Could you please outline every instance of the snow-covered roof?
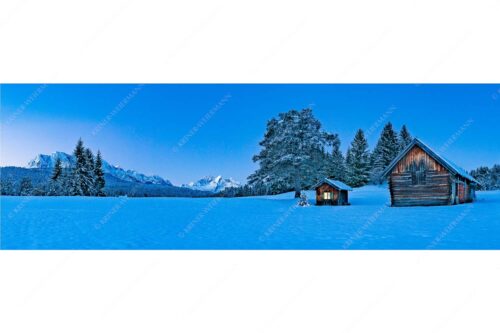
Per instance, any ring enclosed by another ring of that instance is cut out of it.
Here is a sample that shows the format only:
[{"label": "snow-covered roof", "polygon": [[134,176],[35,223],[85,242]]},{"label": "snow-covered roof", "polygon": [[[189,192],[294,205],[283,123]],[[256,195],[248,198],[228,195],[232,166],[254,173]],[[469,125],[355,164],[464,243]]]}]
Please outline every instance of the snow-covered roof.
[{"label": "snow-covered roof", "polygon": [[324,179],[314,186],[315,189],[322,185],[326,183],[340,190],[344,190],[351,191],[354,190],[349,186],[342,182],[337,180],[333,180],[328,178],[326,178]]},{"label": "snow-covered roof", "polygon": [[387,177],[401,159],[416,145],[418,146],[437,161],[453,174],[455,174],[467,179],[475,183],[479,183],[476,179],[469,174],[462,168],[458,166],[454,163],[438,154],[427,145],[417,138],[415,138],[391,163],[384,171],[381,177],[383,178]]}]

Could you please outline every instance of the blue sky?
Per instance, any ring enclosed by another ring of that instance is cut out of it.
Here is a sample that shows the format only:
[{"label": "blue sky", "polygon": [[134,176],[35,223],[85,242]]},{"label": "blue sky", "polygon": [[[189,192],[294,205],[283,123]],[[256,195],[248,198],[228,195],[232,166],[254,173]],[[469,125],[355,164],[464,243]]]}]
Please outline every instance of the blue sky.
[{"label": "blue sky", "polygon": [[221,175],[243,181],[256,167],[251,158],[259,149],[258,143],[262,138],[267,120],[286,110],[311,107],[325,129],[340,135],[344,153],[358,128],[368,131],[369,144],[372,149],[385,122],[391,121],[397,130],[405,123],[411,132],[436,149],[444,149],[442,154],[467,169],[500,163],[500,85],[322,85],[304,84],[250,85],[238,84],[216,85],[126,85],[120,84],[98,85],[1,85],[1,165],[23,166],[37,154],[58,151],[71,152],[78,138],[82,137],[86,145],[95,151],[99,148],[108,162],[149,174],[157,174],[178,184],[198,179],[206,175]]}]

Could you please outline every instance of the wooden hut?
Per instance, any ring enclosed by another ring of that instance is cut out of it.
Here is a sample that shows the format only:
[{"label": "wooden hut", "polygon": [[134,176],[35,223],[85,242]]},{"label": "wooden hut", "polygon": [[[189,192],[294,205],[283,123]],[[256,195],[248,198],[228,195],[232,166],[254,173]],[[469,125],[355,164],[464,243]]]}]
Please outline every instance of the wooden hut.
[{"label": "wooden hut", "polygon": [[478,182],[464,170],[438,154],[418,139],[414,139],[394,160],[385,170],[381,176],[388,179],[392,206],[417,206],[450,205],[472,202],[475,198],[475,188]]},{"label": "wooden hut", "polygon": [[352,188],[340,181],[325,178],[324,180],[320,182],[314,187],[316,191],[316,205],[349,205],[348,198],[348,191],[352,191]]}]

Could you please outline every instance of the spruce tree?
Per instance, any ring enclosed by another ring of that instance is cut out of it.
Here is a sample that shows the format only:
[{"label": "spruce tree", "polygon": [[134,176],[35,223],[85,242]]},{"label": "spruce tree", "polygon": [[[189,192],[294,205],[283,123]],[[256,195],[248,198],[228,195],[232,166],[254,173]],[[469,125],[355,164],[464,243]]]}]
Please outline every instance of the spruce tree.
[{"label": "spruce tree", "polygon": [[485,167],[480,167],[470,173],[480,184],[478,187],[479,190],[495,190],[500,189],[500,185],[499,181],[500,177],[500,165],[494,165],[493,168]]},{"label": "spruce tree", "polygon": [[500,188],[500,165],[496,164],[491,168],[491,185],[493,190],[499,190]]},{"label": "spruce tree", "polygon": [[13,179],[5,179],[0,180],[0,191],[1,195],[7,195],[12,196],[10,195],[15,195],[14,190],[14,182],[11,180]]},{"label": "spruce tree", "polygon": [[300,190],[314,184],[324,167],[324,155],[323,150],[325,143],[326,133],[321,130],[321,124],[313,115],[311,109],[305,109],[301,111],[292,110],[288,112],[279,114],[277,119],[268,120],[267,128],[264,138],[260,143],[263,148],[259,154],[254,156],[253,161],[259,163],[259,169],[248,178],[249,184],[272,193],[278,193],[294,189],[296,197],[300,197]]},{"label": "spruce tree", "polygon": [[52,181],[59,181],[57,180],[61,177],[62,171],[62,164],[60,158],[58,157],[55,162],[54,169],[51,178]]},{"label": "spruce tree", "polygon": [[57,157],[54,167],[51,177],[51,178],[48,191],[48,195],[53,196],[62,195],[62,184],[63,172],[62,163],[59,157],[58,159]]},{"label": "spruce tree", "polygon": [[105,196],[104,190],[105,184],[104,173],[102,169],[102,159],[100,151],[98,150],[95,162],[94,177],[95,175],[95,187],[94,191],[96,196]]},{"label": "spruce tree", "polygon": [[401,151],[405,149],[412,141],[413,139],[406,126],[407,125],[403,125],[400,131],[399,136],[399,151]]},{"label": "spruce tree", "polygon": [[93,157],[90,151],[86,150],[81,139],[79,139],[76,146],[74,151],[75,163],[70,181],[71,195],[80,196],[86,196],[90,195],[93,188],[93,171],[92,173],[93,165]]},{"label": "spruce tree", "polygon": [[336,134],[327,137],[327,144],[332,148],[331,154],[327,154],[325,160],[327,164],[326,169],[326,177],[337,180],[344,181],[346,174],[346,162],[344,157],[340,149],[341,142]]},{"label": "spruce tree", "polygon": [[348,183],[349,183],[350,175],[352,175],[353,171],[352,172],[351,166],[353,165],[351,149],[350,146],[347,150],[345,160],[345,168],[346,170],[344,180]]},{"label": "spruce tree", "polygon": [[92,152],[89,148],[85,148],[85,180],[86,178],[85,189],[86,195],[93,196],[95,195],[95,184],[96,180],[95,173],[95,162],[94,157]]},{"label": "spruce tree", "polygon": [[71,195],[77,196],[81,196],[85,194],[84,188],[85,166],[85,151],[81,137],[78,141],[73,153],[75,160],[75,164],[72,171],[72,176],[70,181],[71,187]]},{"label": "spruce tree", "polygon": [[30,178],[26,177],[21,178],[19,193],[22,196],[27,196],[32,195],[33,189],[32,183]]},{"label": "spruce tree", "polygon": [[400,146],[396,132],[394,131],[391,123],[389,121],[384,127],[382,131],[381,135],[373,152],[371,156],[371,173],[370,178],[373,183],[377,183],[381,182],[380,176],[385,169],[394,159],[398,154],[400,150]]},{"label": "spruce tree", "polygon": [[363,132],[360,128],[356,134],[354,140],[352,141],[350,149],[348,150],[347,163],[347,179],[348,184],[354,187],[359,187],[367,184],[369,180],[370,165],[368,148],[368,144]]},{"label": "spruce tree", "polygon": [[260,152],[252,158],[253,162],[259,163],[259,168],[252,174],[248,178],[248,182],[255,190],[265,191],[266,194],[273,193],[271,189],[277,182],[273,176],[275,172],[273,163],[274,163],[272,155],[276,155],[276,150],[277,150],[275,137],[277,136],[278,128],[278,120],[274,118],[267,122],[266,131],[263,139],[258,143],[262,148]]}]

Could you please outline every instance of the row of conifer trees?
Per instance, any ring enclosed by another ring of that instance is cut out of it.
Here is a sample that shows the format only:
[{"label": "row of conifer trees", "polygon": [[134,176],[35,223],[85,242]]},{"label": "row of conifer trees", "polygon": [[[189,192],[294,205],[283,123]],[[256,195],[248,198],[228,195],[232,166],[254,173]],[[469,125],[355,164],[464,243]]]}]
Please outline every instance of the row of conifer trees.
[{"label": "row of conifer trees", "polygon": [[1,185],[1,195],[40,196],[105,196],[104,188],[105,182],[102,157],[99,150],[95,156],[89,148],[85,148],[81,138],[77,143],[73,153],[73,161],[66,165],[57,157],[55,164],[50,177],[47,181],[37,182],[34,185],[31,177],[24,177],[17,183],[10,179],[3,179]]},{"label": "row of conifer trees", "polygon": [[248,184],[238,189],[229,189],[222,195],[233,196],[241,196],[282,193],[288,191],[295,190],[296,196],[300,195],[300,190],[309,188],[325,177],[342,181],[353,187],[358,187],[371,183],[376,184],[382,181],[380,177],[383,171],[399,153],[413,140],[405,124],[398,133],[389,121],[383,128],[375,148],[370,152],[367,139],[363,130],[358,129],[345,155],[340,151],[341,142],[338,134],[329,133],[323,130],[320,121],[316,119],[310,109],[306,109],[299,111],[293,110],[283,113],[268,121],[264,139],[260,142],[261,150],[252,160],[259,163],[259,167],[253,174],[248,177]]},{"label": "row of conifer trees", "polygon": [[94,196],[105,196],[104,190],[105,184],[104,173],[102,167],[102,157],[100,151],[98,151],[96,157],[89,148],[85,148],[82,140],[79,138],[73,153],[74,161],[74,165],[63,167],[60,159],[58,158],[55,163],[50,182],[48,195]]}]

